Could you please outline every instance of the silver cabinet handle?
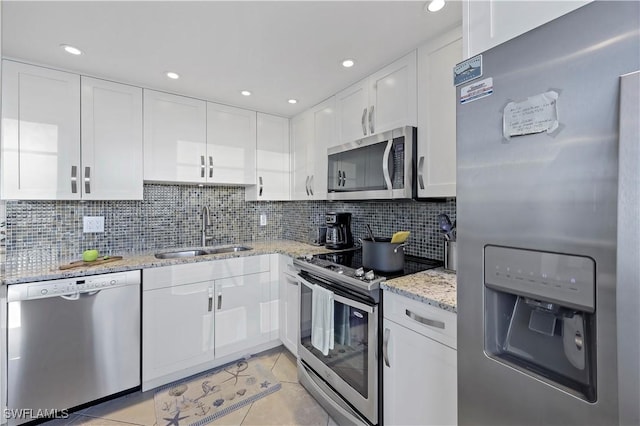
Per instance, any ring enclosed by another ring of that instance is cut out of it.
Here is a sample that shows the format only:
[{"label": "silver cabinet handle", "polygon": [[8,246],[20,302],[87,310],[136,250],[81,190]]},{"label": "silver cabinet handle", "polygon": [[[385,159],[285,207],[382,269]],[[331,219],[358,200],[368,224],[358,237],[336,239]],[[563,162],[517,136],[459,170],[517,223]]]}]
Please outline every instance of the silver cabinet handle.
[{"label": "silver cabinet handle", "polygon": [[367,130],[365,122],[365,119],[367,115],[367,109],[365,106],[361,119],[361,126],[362,124],[363,135],[367,135]]},{"label": "silver cabinet handle", "polygon": [[71,166],[71,192],[74,194],[78,193],[77,192],[77,166]]},{"label": "silver cabinet handle", "polygon": [[259,196],[262,196],[263,190],[263,181],[262,176],[259,176]]},{"label": "silver cabinet handle", "polygon": [[418,181],[420,189],[425,189],[424,183],[423,172],[425,158],[426,157],[422,156],[419,158],[418,167]]},{"label": "silver cabinet handle", "polygon": [[205,176],[205,157],[203,154],[201,157],[201,178],[204,178]]},{"label": "silver cabinet handle", "polygon": [[388,347],[390,336],[391,329],[385,328],[384,332],[383,343],[383,356],[386,367],[390,367],[389,359],[388,356]]},{"label": "silver cabinet handle", "polygon": [[309,196],[309,179],[310,179],[308,175],[307,176],[305,182],[305,188],[307,196]]},{"label": "silver cabinet handle", "polygon": [[344,187],[346,184],[346,173],[344,170],[342,173],[342,186]]},{"label": "silver cabinet handle", "polygon": [[209,156],[209,178],[212,178],[213,176],[213,160],[212,156]]},{"label": "silver cabinet handle", "polygon": [[341,181],[342,175],[341,177],[341,172],[339,169],[338,174],[338,187],[342,186],[341,185]]},{"label": "silver cabinet handle", "polygon": [[211,312],[213,308],[213,289],[211,288],[209,288],[208,293],[208,312]]},{"label": "silver cabinet handle", "polygon": [[217,308],[219,311],[222,307],[222,293],[218,293],[217,302]]},{"label": "silver cabinet handle", "polygon": [[91,185],[90,168],[88,165],[85,169],[84,177],[85,191],[86,194],[90,194],[91,192]]},{"label": "silver cabinet handle", "polygon": [[445,329],[445,323],[441,321],[426,318],[422,317],[407,309],[406,308],[405,312],[407,316],[416,321],[426,325],[442,329]]},{"label": "silver cabinet handle", "polygon": [[312,174],[309,179],[309,192],[312,197],[313,195],[313,180],[314,176]]},{"label": "silver cabinet handle", "polygon": [[375,130],[374,119],[374,105],[372,105],[369,110],[368,118],[370,134],[373,134]]}]

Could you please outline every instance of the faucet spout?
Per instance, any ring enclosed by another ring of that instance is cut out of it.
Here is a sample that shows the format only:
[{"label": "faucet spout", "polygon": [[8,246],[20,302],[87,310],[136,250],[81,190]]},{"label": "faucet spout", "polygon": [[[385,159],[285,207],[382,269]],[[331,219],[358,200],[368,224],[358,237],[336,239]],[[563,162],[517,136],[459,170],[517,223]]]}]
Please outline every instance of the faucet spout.
[{"label": "faucet spout", "polygon": [[207,236],[206,231],[207,226],[210,226],[211,224],[209,208],[203,205],[202,212],[201,241],[201,246],[206,246],[207,241],[213,240],[213,236]]}]

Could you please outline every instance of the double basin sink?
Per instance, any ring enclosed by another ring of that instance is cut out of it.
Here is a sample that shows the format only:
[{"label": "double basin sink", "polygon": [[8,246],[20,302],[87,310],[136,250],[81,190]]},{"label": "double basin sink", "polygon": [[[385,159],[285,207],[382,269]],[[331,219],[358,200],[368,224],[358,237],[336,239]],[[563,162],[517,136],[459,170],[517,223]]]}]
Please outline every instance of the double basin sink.
[{"label": "double basin sink", "polygon": [[239,252],[243,251],[252,250],[252,247],[242,246],[233,246],[229,247],[216,247],[192,250],[185,250],[168,252],[158,253],[155,254],[155,258],[162,259],[186,258],[206,255]]}]

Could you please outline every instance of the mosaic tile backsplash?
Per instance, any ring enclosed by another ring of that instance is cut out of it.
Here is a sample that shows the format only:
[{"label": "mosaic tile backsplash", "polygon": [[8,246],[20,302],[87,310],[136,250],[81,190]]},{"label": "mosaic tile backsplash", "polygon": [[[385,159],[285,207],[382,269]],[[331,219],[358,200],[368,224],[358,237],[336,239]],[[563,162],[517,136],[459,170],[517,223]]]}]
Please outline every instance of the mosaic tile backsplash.
[{"label": "mosaic tile backsplash", "polygon": [[[347,211],[353,213],[352,230],[356,238],[365,236],[365,224],[370,224],[376,236],[390,236],[397,230],[411,230],[407,254],[442,260],[442,236],[438,231],[437,214],[446,212],[454,221],[456,210],[455,199],[439,202],[392,201],[360,202],[299,201],[285,202],[245,202],[245,189],[241,187],[194,187],[190,186],[145,184],[143,201],[6,201],[6,246],[7,262],[16,257],[24,258],[28,253],[29,262],[55,264],[78,259],[84,250],[94,248],[105,254],[114,255],[200,245],[201,238],[202,206],[210,207],[212,225],[206,230],[214,239],[210,245],[278,239],[284,238],[308,243],[310,230],[324,223],[324,214],[329,211]],[[105,233],[82,233],[82,216],[105,216]],[[267,214],[267,226],[259,226],[260,214]]]}]

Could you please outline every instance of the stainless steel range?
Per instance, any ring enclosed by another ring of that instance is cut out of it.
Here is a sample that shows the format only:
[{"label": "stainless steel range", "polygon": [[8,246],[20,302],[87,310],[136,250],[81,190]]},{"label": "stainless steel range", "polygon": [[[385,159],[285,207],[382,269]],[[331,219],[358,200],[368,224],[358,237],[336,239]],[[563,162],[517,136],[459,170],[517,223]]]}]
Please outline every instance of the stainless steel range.
[{"label": "stainless steel range", "polygon": [[[309,391],[339,424],[377,425],[380,418],[380,407],[381,369],[379,348],[380,312],[380,284],[389,278],[362,267],[362,249],[356,249],[313,256],[306,256],[294,260],[300,284],[300,328],[298,347],[298,375],[300,383]],[[332,338],[332,347],[325,353],[312,344],[312,319],[314,315],[313,293],[319,288],[330,291],[333,295]],[[407,256],[404,269],[393,276],[395,277],[441,266],[440,262]]]}]

